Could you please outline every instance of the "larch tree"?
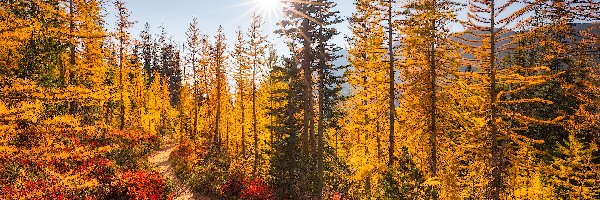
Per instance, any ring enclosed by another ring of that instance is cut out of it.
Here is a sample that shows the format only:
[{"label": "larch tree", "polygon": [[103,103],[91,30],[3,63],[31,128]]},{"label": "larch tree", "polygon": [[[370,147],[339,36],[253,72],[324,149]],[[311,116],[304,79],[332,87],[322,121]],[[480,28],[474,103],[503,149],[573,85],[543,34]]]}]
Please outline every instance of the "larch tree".
[{"label": "larch tree", "polygon": [[551,182],[556,185],[555,190],[558,198],[573,199],[596,199],[600,194],[598,170],[600,169],[600,164],[594,163],[594,152],[598,152],[598,145],[593,141],[587,143],[583,142],[573,134],[570,134],[568,140],[563,144],[559,144],[557,150],[561,155],[552,162],[551,170]]},{"label": "larch tree", "polygon": [[240,115],[240,134],[241,152],[243,158],[246,154],[246,108],[246,92],[248,85],[248,83],[252,80],[248,80],[250,76],[250,71],[251,67],[250,62],[248,45],[244,38],[244,34],[241,30],[237,30],[237,40],[235,44],[233,52],[231,54],[234,64],[236,68],[235,80],[237,88],[237,92],[236,105],[239,109]]},{"label": "larch tree", "polygon": [[247,34],[249,50],[248,53],[249,64],[251,65],[251,81],[250,79],[251,86],[252,116],[252,129],[254,141],[253,149],[254,151],[254,166],[253,170],[256,175],[257,171],[257,168],[259,164],[259,156],[260,152],[258,135],[259,135],[257,128],[258,123],[257,114],[257,96],[260,74],[264,71],[265,57],[266,57],[265,53],[267,46],[266,36],[262,32],[262,27],[264,23],[260,15],[254,14],[249,28]]},{"label": "larch tree", "polygon": [[388,115],[389,125],[388,123],[389,131],[388,139],[389,144],[388,149],[388,166],[394,166],[395,138],[396,104],[396,73],[397,69],[396,62],[396,54],[398,43],[394,43],[400,41],[395,39],[394,33],[398,31],[400,13],[396,7],[399,3],[395,0],[388,0],[386,1],[380,1],[378,6],[376,6],[381,20],[387,22],[386,26],[381,23],[387,36],[386,39],[387,48],[388,76],[388,104],[389,108]]},{"label": "larch tree", "polygon": [[225,72],[224,68],[226,63],[226,40],[224,32],[222,26],[219,27],[215,36],[215,42],[211,49],[211,64],[214,70],[215,74],[216,94],[215,105],[216,113],[215,117],[214,126],[213,144],[217,151],[220,151],[220,143],[221,113],[221,109],[223,92],[226,92],[225,88],[226,88]]},{"label": "larch tree", "polygon": [[128,52],[127,51],[130,45],[130,38],[127,29],[133,26],[133,22],[130,22],[128,18],[130,14],[123,1],[118,0],[114,2],[118,12],[117,15],[118,19],[116,23],[117,29],[115,34],[118,41],[118,74],[119,86],[120,112],[120,123],[119,127],[122,131],[125,126],[126,105],[125,102],[125,90],[124,81],[126,81],[124,77],[128,72],[126,68],[128,67],[126,55],[127,56]]},{"label": "larch tree", "polygon": [[388,53],[384,47],[386,45],[384,28],[381,24],[382,20],[378,14],[373,1],[359,0],[354,3],[357,10],[350,19],[352,33],[351,44],[349,55],[350,67],[346,73],[346,77],[351,87],[351,95],[345,103],[349,122],[344,128],[350,133],[357,136],[349,138],[353,146],[350,151],[350,164],[357,169],[356,175],[359,183],[364,183],[364,192],[369,199],[380,188],[379,181],[371,181],[371,179],[381,177],[378,173],[382,163],[385,165],[384,156],[381,147],[381,139],[386,137],[385,124],[389,122],[386,115],[389,114],[389,101],[388,66],[384,59]]},{"label": "larch tree", "polygon": [[403,93],[401,102],[403,110],[407,112],[403,117],[404,125],[411,133],[427,133],[428,137],[416,136],[416,141],[408,141],[408,143],[415,144],[422,140],[429,142],[422,143],[418,146],[411,146],[412,152],[424,151],[425,147],[429,148],[427,170],[431,179],[438,179],[438,156],[440,152],[437,146],[446,147],[437,143],[445,134],[439,130],[448,130],[451,125],[445,117],[449,111],[447,109],[450,102],[445,90],[452,81],[453,73],[459,69],[456,56],[456,50],[450,37],[449,23],[457,21],[455,15],[457,3],[449,0],[413,0],[404,5],[406,18],[400,31],[404,34],[402,39],[404,64],[400,74],[403,81]]},{"label": "larch tree", "polygon": [[489,177],[488,198],[495,199],[503,198],[506,184],[503,178],[507,173],[507,165],[515,166],[521,162],[520,157],[516,152],[516,148],[529,148],[533,145],[543,142],[526,136],[523,132],[529,124],[542,123],[552,123],[560,120],[561,116],[551,119],[539,119],[529,113],[519,109],[524,106],[534,104],[550,104],[554,102],[541,98],[519,95],[533,87],[545,84],[552,76],[547,66],[540,65],[526,66],[510,64],[507,60],[507,51],[514,49],[516,43],[523,34],[513,32],[530,21],[531,17],[527,15],[532,9],[535,4],[530,4],[512,1],[482,0],[469,1],[468,21],[464,24],[468,31],[461,39],[473,49],[466,51],[475,57],[471,63],[478,73],[481,82],[477,84],[480,90],[486,91],[487,104],[482,113],[485,117],[489,149]]},{"label": "larch tree", "polygon": [[191,135],[193,140],[197,136],[198,128],[198,106],[200,100],[199,97],[199,84],[198,69],[199,71],[198,62],[198,55],[200,50],[201,40],[199,31],[198,26],[197,18],[195,16],[191,22],[186,33],[187,39],[186,46],[189,52],[186,58],[187,65],[191,66],[192,72],[192,79],[193,107],[193,122],[192,131]]}]

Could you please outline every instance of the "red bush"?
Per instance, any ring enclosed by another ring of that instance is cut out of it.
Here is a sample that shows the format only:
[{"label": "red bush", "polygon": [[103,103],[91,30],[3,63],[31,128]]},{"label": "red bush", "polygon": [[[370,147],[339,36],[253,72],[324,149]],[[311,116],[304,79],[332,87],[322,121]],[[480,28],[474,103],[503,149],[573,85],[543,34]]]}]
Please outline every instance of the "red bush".
[{"label": "red bush", "polygon": [[143,170],[138,171],[128,171],[123,173],[121,177],[113,182],[113,190],[111,195],[114,197],[125,197],[129,199],[171,199],[172,195],[167,186],[167,185],[157,172],[150,172]]},{"label": "red bush", "polygon": [[241,199],[254,200],[265,200],[272,199],[272,191],[268,184],[259,178],[255,178],[246,182],[244,189],[241,193],[240,197]]},{"label": "red bush", "polygon": [[248,179],[242,174],[237,173],[230,176],[228,180],[222,185],[220,189],[223,196],[228,197],[233,197],[245,200],[266,200],[273,199],[273,192],[266,182],[259,178]]},{"label": "red bush", "polygon": [[222,194],[225,196],[230,197],[240,197],[241,194],[244,189],[245,185],[245,178],[240,174],[235,174],[231,176],[230,176],[229,180],[222,185],[220,189]]}]

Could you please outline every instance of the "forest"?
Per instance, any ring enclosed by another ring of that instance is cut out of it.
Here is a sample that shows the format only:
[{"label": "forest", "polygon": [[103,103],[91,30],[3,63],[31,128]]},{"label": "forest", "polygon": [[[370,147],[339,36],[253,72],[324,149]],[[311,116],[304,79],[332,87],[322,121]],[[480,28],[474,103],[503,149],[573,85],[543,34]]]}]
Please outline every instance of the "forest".
[{"label": "forest", "polygon": [[[589,0],[353,0],[353,13],[342,14],[336,7],[340,0],[247,0],[252,3],[278,5],[283,10],[274,33],[270,33],[261,12],[243,18],[244,27],[236,30],[207,30],[196,16],[185,19],[189,24],[183,41],[177,41],[165,30],[145,22],[139,35],[131,32],[135,22],[125,0],[0,0],[0,199],[335,199],[600,199],[600,1]],[[346,47],[333,39],[343,34],[337,29],[340,25],[349,27]],[[277,48],[273,40],[285,41],[285,49]],[[108,16],[117,21],[108,25]],[[235,38],[227,38],[227,33],[235,33]]]}]

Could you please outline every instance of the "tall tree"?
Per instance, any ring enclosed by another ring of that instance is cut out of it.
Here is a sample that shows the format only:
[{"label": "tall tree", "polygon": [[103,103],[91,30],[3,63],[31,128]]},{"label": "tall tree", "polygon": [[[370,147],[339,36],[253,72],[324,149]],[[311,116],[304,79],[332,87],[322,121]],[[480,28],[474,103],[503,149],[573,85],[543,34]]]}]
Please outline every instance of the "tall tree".
[{"label": "tall tree", "polygon": [[[477,0],[469,2],[468,22],[464,24],[468,31],[462,39],[472,47],[468,52],[475,57],[473,65],[477,70],[485,72],[484,76],[479,76],[481,83],[487,87],[478,89],[486,91],[487,107],[485,114],[489,142],[490,162],[490,177],[488,198],[495,199],[502,198],[505,183],[502,178],[506,173],[506,164],[516,165],[519,161],[513,146],[529,147],[540,142],[524,135],[521,130],[526,130],[529,123],[552,123],[561,118],[560,116],[553,119],[544,118],[538,119],[530,113],[517,109],[523,106],[533,104],[552,104],[550,100],[520,95],[531,87],[545,84],[551,76],[548,66],[535,65],[531,66],[515,65],[510,65],[506,61],[506,54],[508,50],[514,49],[515,44],[523,35],[513,31],[522,27],[524,23],[530,21],[531,17],[526,15],[535,4],[525,4],[512,1]],[[506,9],[510,7],[515,9]]]},{"label": "tall tree", "polygon": [[137,51],[142,55],[138,55],[142,60],[142,61],[144,72],[148,78],[148,83],[149,85],[152,81],[153,71],[152,61],[154,56],[153,50],[154,51],[150,24],[147,21],[144,25],[144,29],[140,32],[140,38],[139,47],[137,47],[142,49]]},{"label": "tall tree", "polygon": [[224,92],[225,84],[225,72],[224,70],[226,58],[226,41],[225,34],[221,25],[219,27],[215,36],[215,42],[211,50],[212,60],[212,64],[215,72],[216,80],[216,106],[215,104],[216,111],[216,115],[214,124],[215,128],[214,137],[213,139],[214,145],[217,151],[220,151],[220,134],[221,112],[221,102],[222,92]]},{"label": "tall tree", "polygon": [[[299,61],[304,79],[304,89],[303,94],[305,95],[304,116],[304,124],[302,140],[303,148],[307,155],[310,152],[315,163],[316,175],[314,182],[316,198],[322,198],[323,182],[323,158],[324,160],[323,152],[325,144],[323,138],[327,127],[332,127],[333,123],[340,115],[338,108],[339,94],[342,79],[337,74],[341,69],[331,64],[339,57],[335,54],[340,48],[331,43],[332,38],[337,34],[337,30],[331,26],[341,22],[338,16],[338,12],[333,10],[336,4],[327,0],[318,0],[307,2],[302,1],[294,2],[287,2],[286,13],[286,18],[282,23],[284,31],[287,37],[293,38],[293,42],[301,46],[294,54],[298,54],[296,59]],[[315,134],[315,114],[314,94],[316,93],[318,97],[317,133]],[[315,85],[314,80],[317,80],[316,91],[314,89]],[[307,149],[310,145],[310,151]]]},{"label": "tall tree", "polygon": [[[377,172],[387,163],[387,155],[381,150],[382,138],[386,138],[389,133],[385,128],[389,118],[389,77],[389,63],[383,59],[388,55],[385,29],[384,20],[380,14],[378,7],[379,2],[364,0],[357,0],[355,3],[356,11],[349,20],[351,25],[352,37],[349,41],[351,45],[349,52],[350,67],[345,75],[351,87],[350,96],[345,103],[349,122],[342,128],[353,134],[351,142],[353,146],[350,151],[351,168],[359,170],[356,174],[364,174],[364,177],[359,177],[358,183],[364,183],[364,193],[368,197],[381,189],[378,179],[382,175]],[[370,196],[376,199],[377,196]]]},{"label": "tall tree", "polygon": [[130,14],[123,1],[117,0],[114,3],[118,11],[117,16],[118,18],[116,24],[117,25],[116,36],[119,43],[118,49],[119,81],[119,87],[120,109],[120,124],[119,128],[123,131],[125,124],[125,103],[124,94],[125,96],[124,76],[127,71],[126,57],[127,51],[129,47],[130,43],[129,33],[127,31],[128,28],[132,27],[134,23],[128,20]]},{"label": "tall tree", "polygon": [[264,23],[260,15],[254,14],[247,34],[249,47],[250,47],[248,56],[250,60],[251,66],[251,81],[252,97],[252,122],[254,142],[254,173],[257,174],[257,168],[259,164],[259,141],[257,129],[257,125],[258,121],[257,116],[257,86],[260,73],[264,71],[265,57],[265,51],[267,47],[266,35],[265,37],[262,32],[262,27]]},{"label": "tall tree", "polygon": [[237,88],[238,97],[236,101],[236,105],[240,110],[240,125],[242,156],[246,156],[246,125],[246,121],[245,117],[246,111],[245,107],[246,103],[246,96],[245,96],[248,85],[248,83],[252,80],[248,80],[251,66],[250,65],[249,50],[247,46],[247,43],[244,38],[244,34],[241,30],[237,30],[237,40],[235,44],[234,49],[232,53],[233,61],[237,67],[237,71],[235,77]]},{"label": "tall tree", "polygon": [[450,73],[459,70],[454,57],[456,51],[450,38],[450,32],[448,24],[456,21],[455,15],[457,3],[446,0],[416,0],[408,2],[405,6],[405,13],[407,18],[404,22],[401,31],[405,35],[402,40],[404,56],[405,69],[401,74],[407,86],[403,96],[407,96],[402,103],[411,106],[416,112],[410,116],[417,121],[427,121],[427,129],[418,132],[429,132],[429,169],[430,177],[437,177],[438,165],[438,143],[439,127],[444,127],[445,120],[439,116],[446,115],[445,105],[446,94],[440,92],[443,85],[453,81],[449,78],[455,76]]},{"label": "tall tree", "polygon": [[[314,14],[317,26],[314,35],[314,39],[317,45],[317,50],[315,58],[319,59],[315,65],[318,76],[318,114],[316,144],[316,162],[317,174],[319,179],[317,185],[317,193],[322,194],[324,185],[324,156],[325,144],[324,139],[327,129],[336,127],[337,120],[342,114],[340,111],[339,104],[341,101],[340,91],[344,80],[341,76],[345,66],[336,66],[332,63],[341,57],[337,53],[342,49],[332,42],[333,38],[340,33],[333,26],[343,21],[339,16],[339,11],[334,10],[337,4],[327,0],[322,0],[314,4]],[[319,199],[323,197],[319,195]]]},{"label": "tall tree", "polygon": [[197,58],[200,50],[201,40],[199,31],[198,26],[197,18],[193,17],[191,22],[186,33],[187,39],[186,46],[189,52],[186,58],[187,65],[191,65],[192,70],[193,92],[193,122],[192,137],[194,140],[197,135],[198,127],[198,118],[199,90],[198,85],[199,87],[199,78],[197,73],[199,69],[198,68],[198,62]]}]

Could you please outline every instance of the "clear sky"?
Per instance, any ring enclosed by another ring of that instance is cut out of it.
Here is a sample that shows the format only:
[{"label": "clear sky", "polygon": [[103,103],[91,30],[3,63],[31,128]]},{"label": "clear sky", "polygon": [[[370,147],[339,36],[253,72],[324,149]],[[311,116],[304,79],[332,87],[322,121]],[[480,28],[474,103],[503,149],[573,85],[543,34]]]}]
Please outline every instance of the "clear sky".
[{"label": "clear sky", "polygon": [[[130,10],[131,14],[130,20],[137,22],[130,31],[133,36],[138,37],[145,23],[149,22],[152,28],[152,33],[160,33],[159,26],[163,26],[168,34],[172,36],[174,40],[180,43],[185,41],[185,33],[193,16],[196,16],[199,20],[199,26],[202,33],[213,36],[219,25],[223,25],[225,31],[227,35],[228,43],[232,44],[236,40],[235,32],[240,25],[243,30],[247,30],[251,15],[255,11],[262,8],[257,0],[126,0],[126,7]],[[275,23],[280,19],[281,13],[274,11],[271,16],[266,16],[265,33],[270,35],[270,40],[274,43],[279,51],[287,51],[283,41],[278,35],[271,33],[278,28]],[[341,11],[341,17],[345,19],[354,12],[353,0],[333,0],[338,4],[336,10]],[[337,28],[342,34],[335,39],[335,43],[345,48],[345,43],[344,35],[349,34],[348,23],[346,19],[343,23],[339,24]],[[112,30],[115,25],[115,16],[114,6],[111,5],[106,8],[107,14],[107,29]]]}]

